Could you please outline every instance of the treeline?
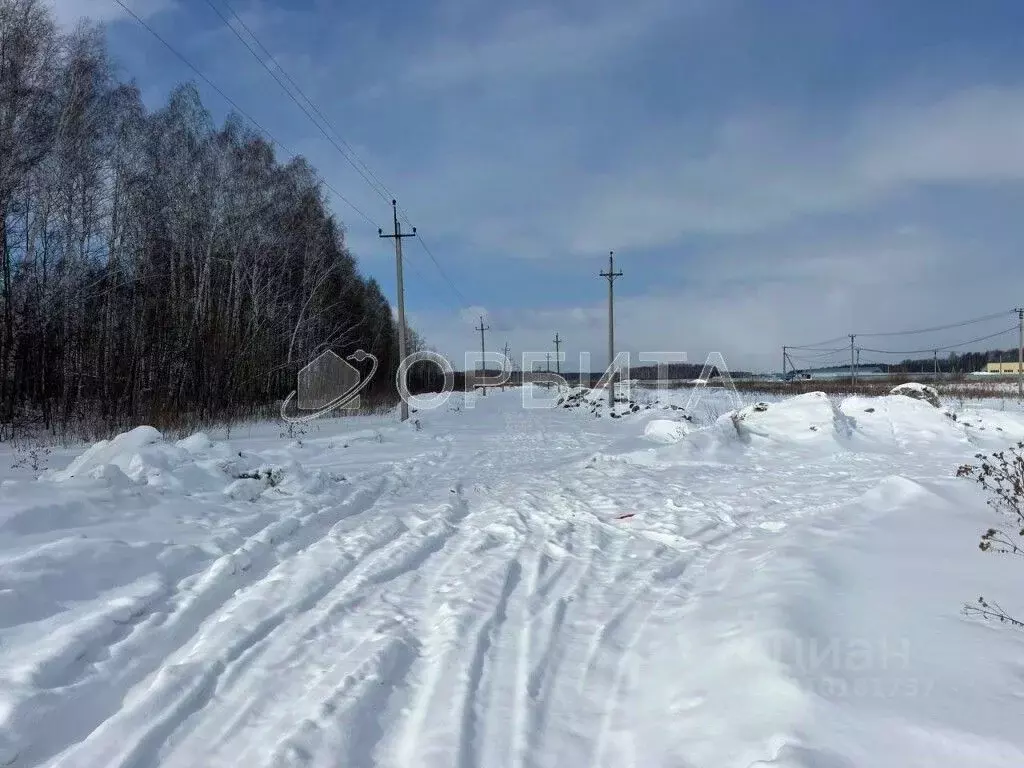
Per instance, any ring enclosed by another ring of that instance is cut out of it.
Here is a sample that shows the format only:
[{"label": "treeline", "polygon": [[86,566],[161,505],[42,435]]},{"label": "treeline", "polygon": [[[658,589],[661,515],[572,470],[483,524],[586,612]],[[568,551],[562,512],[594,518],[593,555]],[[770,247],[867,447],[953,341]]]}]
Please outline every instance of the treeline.
[{"label": "treeline", "polygon": [[[1000,362],[1017,363],[1019,350],[1015,347],[1007,350],[994,350],[958,353],[954,352],[938,356],[938,368],[941,373],[959,374],[983,371],[988,363]],[[917,371],[929,371],[933,370],[935,359],[934,355],[928,358],[903,360],[898,364],[890,366],[891,370],[910,373]]]},{"label": "treeline", "polygon": [[344,355],[361,348],[378,356],[377,395],[390,396],[397,364],[397,325],[377,283],[360,275],[341,224],[332,216],[315,172],[304,159],[281,161],[270,144],[233,116],[216,127],[193,85],[178,86],[161,109],[148,113],[136,85],[116,80],[101,29],[84,23],[71,33],[60,32],[43,0],[0,0],[0,429],[0,437],[20,425],[43,426],[53,431],[103,432],[138,423],[160,425],[227,420],[280,400],[295,387],[297,370],[327,348]]},{"label": "treeline", "polygon": [[[919,358],[908,358],[898,362],[872,362],[865,359],[860,362],[862,367],[882,365],[891,373],[915,373],[919,372],[932,373],[935,369],[944,374],[962,374],[983,371],[990,362],[998,362],[1017,363],[1019,350],[1015,347],[1007,350],[992,350],[960,353],[952,352],[947,355],[931,356]],[[829,366],[820,366],[812,369],[820,371],[842,371],[850,369],[848,362]]]}]

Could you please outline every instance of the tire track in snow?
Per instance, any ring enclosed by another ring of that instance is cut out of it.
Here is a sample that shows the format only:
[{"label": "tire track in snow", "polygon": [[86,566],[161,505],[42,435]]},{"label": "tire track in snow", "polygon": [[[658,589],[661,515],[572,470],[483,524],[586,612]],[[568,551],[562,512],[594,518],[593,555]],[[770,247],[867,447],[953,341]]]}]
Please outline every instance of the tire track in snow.
[{"label": "tire track in snow", "polygon": [[[264,716],[263,731],[289,729],[296,712],[318,708],[324,697],[335,694],[334,688],[323,693],[324,669],[338,671],[338,666],[324,663],[324,658],[333,657],[333,638],[338,635],[338,622],[353,617],[355,608],[365,603],[385,585],[401,576],[415,578],[419,568],[454,536],[468,511],[462,498],[449,506],[447,513],[411,529],[395,519],[389,524],[396,529],[396,535],[374,540],[381,544],[363,552],[349,555],[350,565],[337,577],[312,591],[274,629],[280,631],[261,639],[277,650],[275,668],[284,673],[284,693],[295,691],[294,695],[282,697],[289,703],[284,710],[272,709],[270,723]],[[179,744],[197,745],[173,750],[166,764],[191,766],[204,755],[210,743],[222,744],[232,739],[245,741],[246,719],[252,716],[252,710],[234,716],[235,701],[251,699],[265,689],[266,680],[246,669],[231,672],[249,686],[240,690],[222,687],[219,691],[228,710],[225,717],[217,717],[215,712],[206,712],[198,731],[190,731],[184,722]],[[328,606],[304,620],[313,608],[329,598]],[[255,664],[255,657],[248,660],[247,668]],[[265,647],[258,657],[270,655]],[[366,659],[353,661],[359,665],[367,664]],[[262,701],[264,707],[274,703]]]},{"label": "tire track in snow", "polygon": [[384,727],[380,720],[391,696],[408,674],[418,655],[419,643],[405,630],[391,634],[388,626],[380,626],[375,633],[364,637],[354,649],[344,655],[296,709],[308,712],[298,723],[291,726],[270,755],[265,754],[262,746],[249,741],[237,755],[237,765],[300,766],[316,761],[356,766],[372,765],[376,746],[384,736]]},{"label": "tire track in snow", "polygon": [[[422,653],[411,673],[408,701],[390,745],[390,753],[396,765],[419,768],[430,766],[474,765],[476,745],[466,729],[475,733],[480,687],[491,632],[504,623],[504,608],[521,575],[521,567],[517,560],[523,537],[517,530],[504,549],[509,555],[470,566],[460,559],[487,535],[486,527],[476,531],[467,531],[469,537],[445,565],[445,569],[454,571],[456,565],[462,564],[463,577],[472,577],[473,598],[466,602],[466,583],[459,592],[452,593],[442,584],[444,573],[438,573],[433,592],[422,613],[422,624],[429,628],[422,641]],[[458,679],[453,679],[451,671],[462,670]],[[465,641],[467,636],[475,638],[468,648]],[[461,713],[456,719],[451,716],[453,711]],[[493,517],[494,510],[481,513]]]},{"label": "tire track in snow", "polygon": [[506,565],[504,577],[496,603],[487,619],[478,627],[473,644],[473,651],[467,670],[462,703],[460,744],[456,765],[460,768],[482,768],[485,764],[480,761],[481,745],[477,743],[480,736],[480,721],[482,717],[480,699],[487,696],[489,682],[485,677],[488,656],[502,625],[507,620],[507,606],[512,594],[519,584],[522,576],[522,568],[518,560],[514,559]]},{"label": "tire track in snow", "polygon": [[[213,656],[218,660],[207,670],[187,666],[208,632],[216,633],[221,620],[231,615],[231,610],[261,603],[254,590],[267,591],[288,580],[283,576],[327,546],[337,543],[332,534],[354,530],[356,518],[365,517],[386,491],[390,478],[384,478],[372,488],[358,489],[327,513],[314,514],[303,535],[298,549],[290,552],[286,560],[276,562],[268,546],[258,568],[247,567],[247,583],[224,603],[214,602],[218,596],[237,584],[226,579],[225,558],[221,558],[203,574],[193,592],[183,601],[183,607],[166,625],[165,637],[140,636],[138,645],[145,643],[154,646],[143,652],[148,667],[158,669],[148,688],[139,692],[149,709],[171,714],[168,724],[159,726],[160,715],[139,715],[143,705],[130,696],[106,720],[101,716],[93,733],[69,751],[73,761],[58,763],[79,766],[92,759],[96,765],[134,765],[147,756],[154,743],[166,738],[179,722],[207,703],[218,680],[230,673],[235,663],[250,659],[253,650],[296,612],[308,610],[330,590],[331,581],[265,616],[255,618],[240,638],[228,639]],[[345,564],[326,569],[336,585],[361,563],[364,556],[385,545],[401,532],[401,524],[395,520],[372,520],[369,529],[377,534],[364,536],[365,546],[351,554]],[[155,732],[138,751],[126,752],[121,747],[126,737],[111,734],[124,731]],[[181,657],[184,670],[192,668],[195,685],[167,676],[168,661]],[[141,680],[146,674],[137,659],[133,674],[118,676],[113,694],[129,688],[133,680]],[[167,694],[176,688],[185,692],[176,698]],[[239,549],[259,540],[259,533]],[[275,601],[264,598],[263,605],[275,605]],[[264,540],[272,546],[273,536]],[[143,723],[136,720],[155,724],[147,728]],[[111,700],[112,710],[119,702]],[[196,651],[188,651],[188,642]]]},{"label": "tire track in snow", "polygon": [[19,705],[34,712],[26,721],[36,725],[21,732],[29,737],[21,750],[20,761],[28,765],[43,761],[80,742],[118,712],[124,693],[161,668],[166,658],[193,639],[196,628],[222,608],[225,598],[261,580],[281,562],[274,547],[288,540],[295,548],[287,557],[299,556],[336,525],[369,511],[385,489],[387,479],[367,488],[357,488],[341,501],[302,516],[292,516],[276,520],[249,537],[232,552],[215,559],[204,571],[183,580],[188,586],[164,598],[159,608],[140,618],[125,634],[113,626],[104,650],[93,650],[96,660],[63,677],[55,675],[50,681],[53,687],[42,690]]}]

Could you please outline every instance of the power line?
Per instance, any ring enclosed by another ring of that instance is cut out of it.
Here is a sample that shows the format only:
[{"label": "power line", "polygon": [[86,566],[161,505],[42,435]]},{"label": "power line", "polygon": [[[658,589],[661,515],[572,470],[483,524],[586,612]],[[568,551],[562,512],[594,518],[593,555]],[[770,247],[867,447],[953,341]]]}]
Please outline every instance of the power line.
[{"label": "power line", "polygon": [[[927,333],[953,329],[996,319],[1011,313],[1007,310],[980,317],[974,318],[940,326],[894,332],[858,333],[853,335],[860,337],[889,337]],[[819,349],[823,346],[846,340],[850,335],[846,335],[800,346],[787,345],[787,349],[814,351],[832,351]],[[924,351],[931,351],[933,348]]]},{"label": "power line", "polygon": [[789,345],[786,349],[793,349],[819,351],[816,349],[826,344],[830,344],[841,341],[844,341],[849,337],[845,336],[841,336],[822,341],[800,346],[795,346]]},{"label": "power line", "polygon": [[884,354],[892,354],[907,355],[950,350],[988,340],[1002,336],[1010,332],[1018,330],[1018,325],[1012,327],[996,333],[955,344],[928,348],[924,349],[897,351],[866,348],[862,347],[862,351]]},{"label": "power line", "polygon": [[[275,60],[277,68],[295,91],[290,90],[274,70],[257,52],[232,24],[212,0],[205,0],[210,7],[260,64],[275,80],[289,97],[321,132],[324,136],[363,179],[383,200],[388,201],[393,198],[385,186],[366,164],[359,160],[351,146],[344,139],[313,101],[309,99],[288,72]],[[273,60],[274,56],[226,0],[219,0],[229,10],[236,21],[268,57]],[[337,141],[314,116],[313,111],[338,139]],[[309,109],[296,97],[296,93],[308,104]]]},{"label": "power line", "polygon": [[[294,90],[294,94],[270,66],[238,31],[212,0],[205,0],[210,7],[268,73],[272,76],[282,89],[320,131],[331,144],[356,171],[370,187],[375,192],[386,201],[395,199],[387,187],[368,165],[359,158],[355,151],[312,99],[307,96],[295,80],[280,63],[275,60],[273,54],[245,22],[227,0],[219,0],[231,13],[235,20],[267,57],[274,61],[276,67]],[[419,242],[448,286],[459,299],[463,308],[471,305],[455,285],[420,234]],[[400,205],[397,210],[402,220],[412,227],[408,213]],[[308,104],[308,108],[297,98],[296,93]],[[332,137],[324,125],[338,138]]]},{"label": "power line", "polygon": [[[822,357],[839,352],[844,352],[849,348],[847,347],[835,348],[822,350],[812,347],[787,346],[786,347],[787,350],[795,350],[813,352],[820,352],[821,354],[817,355]],[[814,357],[815,355],[811,355],[809,356]]]},{"label": "power line", "polygon": [[[298,158],[296,154],[292,152],[269,131],[241,107],[183,54],[179,51],[164,38],[150,25],[121,0],[112,0],[162,44],[219,95],[241,115],[292,159]],[[313,170],[313,174],[341,201],[373,227],[379,228],[378,224],[370,217],[343,195],[320,174]]]},{"label": "power line", "polygon": [[[419,243],[427,254],[448,286],[459,299],[462,303],[463,308],[470,306],[470,303],[456,286],[441,266],[438,260],[421,236],[416,239],[418,239]],[[408,218],[404,217],[407,223]]]},{"label": "power line", "polygon": [[952,329],[1000,318],[1009,313],[1009,311],[1004,311],[985,316],[971,319],[947,325],[933,327],[929,328],[896,332],[874,333],[869,333],[857,334],[858,336],[873,337],[886,337],[906,335],[912,335]]}]

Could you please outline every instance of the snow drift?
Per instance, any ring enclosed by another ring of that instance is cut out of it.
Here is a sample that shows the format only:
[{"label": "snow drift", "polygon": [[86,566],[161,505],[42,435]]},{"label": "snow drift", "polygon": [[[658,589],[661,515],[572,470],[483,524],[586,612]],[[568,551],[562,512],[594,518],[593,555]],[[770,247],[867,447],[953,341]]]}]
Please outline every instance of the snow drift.
[{"label": "snow drift", "polygon": [[1015,563],[979,553],[976,538],[992,519],[978,488],[952,477],[954,468],[982,448],[1005,447],[1024,436],[1020,410],[941,409],[905,396],[832,400],[820,393],[744,407],[701,429],[669,406],[675,393],[658,393],[659,405],[622,419],[590,418],[576,409],[523,410],[519,392],[491,393],[473,409],[420,411],[420,427],[360,419],[326,421],[298,439],[277,438],[277,428],[223,442],[201,435],[173,442],[147,426],[96,445],[41,479],[9,479],[0,486],[0,765],[88,768],[352,765],[394,768],[511,765],[869,766],[956,765],[1008,768],[1024,764],[1018,710],[1024,639],[960,616],[960,605],[984,592],[1020,613]]}]

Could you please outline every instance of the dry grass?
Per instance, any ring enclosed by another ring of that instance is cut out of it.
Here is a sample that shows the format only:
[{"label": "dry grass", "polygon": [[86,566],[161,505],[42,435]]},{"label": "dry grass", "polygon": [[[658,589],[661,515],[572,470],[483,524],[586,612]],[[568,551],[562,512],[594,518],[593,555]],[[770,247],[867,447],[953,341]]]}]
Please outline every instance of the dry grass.
[{"label": "dry grass", "polygon": [[[862,379],[852,383],[847,379],[829,379],[795,380],[787,382],[777,381],[738,381],[734,383],[739,392],[759,393],[783,397],[812,392],[823,392],[829,395],[842,396],[856,395],[869,396],[880,396],[888,394],[892,388],[900,384],[917,381],[935,388],[942,396],[967,400],[1008,398],[1016,394],[1015,386],[1006,381],[980,381],[958,378],[935,381],[923,380],[905,374],[882,378],[875,377]],[[710,382],[708,386],[722,386],[721,382]]]},{"label": "dry grass", "polygon": [[[55,446],[66,447],[108,439],[142,424],[153,426],[170,439],[180,439],[200,431],[217,431],[230,435],[232,430],[248,425],[266,422],[283,423],[280,418],[280,402],[260,404],[248,404],[226,409],[214,415],[187,409],[151,411],[140,417],[125,412],[111,417],[101,417],[99,407],[88,404],[65,423],[46,426],[40,413],[23,414],[16,425],[1,425],[6,428],[0,431],[0,444],[10,443],[16,448],[27,446]],[[373,394],[360,396],[360,409],[338,409],[329,415],[336,417],[386,415],[398,404],[396,396]]]}]

